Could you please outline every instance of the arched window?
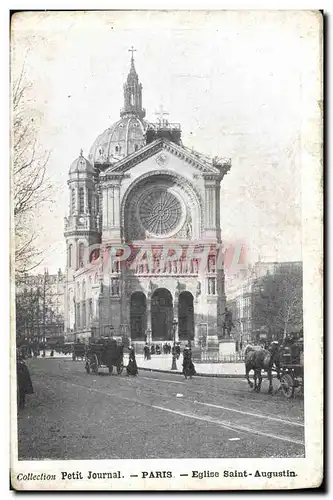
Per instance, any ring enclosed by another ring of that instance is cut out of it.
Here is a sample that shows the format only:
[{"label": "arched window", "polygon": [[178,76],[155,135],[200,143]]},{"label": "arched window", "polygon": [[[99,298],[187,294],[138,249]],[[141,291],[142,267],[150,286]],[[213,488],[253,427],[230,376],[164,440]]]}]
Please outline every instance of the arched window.
[{"label": "arched window", "polygon": [[71,243],[68,248],[68,267],[71,268],[72,266],[72,252],[73,246]]},{"label": "arched window", "polygon": [[74,187],[71,191],[71,213],[73,214],[75,211],[75,201],[76,203],[75,196],[75,190]]},{"label": "arched window", "polygon": [[90,188],[88,191],[88,212],[91,213],[92,211],[92,192]]},{"label": "arched window", "polygon": [[82,304],[82,326],[85,327],[86,327],[87,322],[86,319],[86,301],[83,301]]},{"label": "arched window", "polygon": [[138,149],[138,145],[136,143],[134,147],[135,151],[139,150]]},{"label": "arched window", "polygon": [[86,285],[85,281],[83,281],[82,288],[82,299],[85,300],[86,298]]},{"label": "arched window", "polygon": [[98,214],[100,209],[99,204],[99,197],[100,196],[96,195],[96,213]]},{"label": "arched window", "polygon": [[80,213],[84,212],[84,190],[85,189],[81,188],[79,190],[79,211]]},{"label": "arched window", "polygon": [[80,243],[79,248],[79,267],[84,267],[84,256],[85,248],[83,243]]}]

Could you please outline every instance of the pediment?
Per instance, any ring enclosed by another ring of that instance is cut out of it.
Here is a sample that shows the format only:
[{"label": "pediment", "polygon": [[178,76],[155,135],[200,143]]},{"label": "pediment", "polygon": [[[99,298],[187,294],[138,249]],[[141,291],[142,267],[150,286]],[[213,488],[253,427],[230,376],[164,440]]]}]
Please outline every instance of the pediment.
[{"label": "pediment", "polygon": [[109,167],[104,171],[103,176],[114,175],[120,175],[128,173],[132,168],[160,152],[161,152],[161,156],[156,159],[161,162],[161,167],[163,167],[163,151],[187,163],[197,170],[199,175],[212,175],[222,177],[230,170],[231,164],[230,160],[224,159],[217,161],[211,160],[200,154],[163,138],[154,141]]}]

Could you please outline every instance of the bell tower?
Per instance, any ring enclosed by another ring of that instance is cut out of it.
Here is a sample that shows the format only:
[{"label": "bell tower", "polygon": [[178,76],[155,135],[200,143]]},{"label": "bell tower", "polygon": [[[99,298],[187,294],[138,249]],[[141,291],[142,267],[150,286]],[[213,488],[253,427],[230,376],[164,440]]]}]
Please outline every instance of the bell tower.
[{"label": "bell tower", "polygon": [[72,164],[69,171],[69,177],[68,181],[69,191],[69,215],[65,219],[65,228],[64,235],[66,239],[67,257],[67,268],[70,274],[74,273],[78,269],[87,265],[89,260],[89,248],[93,245],[99,243],[101,238],[100,231],[100,219],[99,196],[95,183],[95,172],[93,166],[83,155],[82,149],[80,155]]},{"label": "bell tower", "polygon": [[124,85],[124,106],[120,113],[121,118],[128,116],[135,116],[141,119],[145,118],[145,109],[142,108],[142,85],[139,81],[137,73],[135,67],[133,53],[137,50],[132,47],[128,51],[132,52],[130,72]]}]

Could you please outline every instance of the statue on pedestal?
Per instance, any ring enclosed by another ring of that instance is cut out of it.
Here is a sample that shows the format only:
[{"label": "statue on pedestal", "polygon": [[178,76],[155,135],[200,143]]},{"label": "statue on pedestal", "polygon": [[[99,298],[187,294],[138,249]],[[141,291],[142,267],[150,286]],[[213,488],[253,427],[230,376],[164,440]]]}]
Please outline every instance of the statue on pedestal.
[{"label": "statue on pedestal", "polygon": [[226,306],[225,311],[223,314],[224,318],[223,323],[223,337],[227,337],[230,338],[231,336],[231,331],[234,326],[233,321],[232,314],[231,310],[230,312]]}]

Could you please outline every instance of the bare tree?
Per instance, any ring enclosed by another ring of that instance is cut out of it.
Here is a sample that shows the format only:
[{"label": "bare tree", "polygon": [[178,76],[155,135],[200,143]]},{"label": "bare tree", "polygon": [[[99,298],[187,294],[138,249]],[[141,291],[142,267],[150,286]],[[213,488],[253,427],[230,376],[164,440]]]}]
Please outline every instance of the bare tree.
[{"label": "bare tree", "polygon": [[303,287],[302,278],[302,267],[289,268],[288,266],[281,266],[274,274],[270,274],[258,280],[258,293],[256,296],[253,309],[254,321],[256,329],[264,328],[270,334],[272,334],[281,339],[293,331],[301,331],[303,327],[303,310],[302,291]]},{"label": "bare tree", "polygon": [[41,252],[36,246],[36,234],[33,220],[37,218],[37,212],[43,203],[50,201],[51,195],[51,185],[46,175],[46,168],[49,158],[49,154],[41,148],[38,142],[38,133],[37,126],[27,104],[27,93],[32,84],[25,82],[24,67],[18,77],[13,83],[12,94],[12,200],[15,231],[15,270],[18,275],[28,272],[41,263]]}]

